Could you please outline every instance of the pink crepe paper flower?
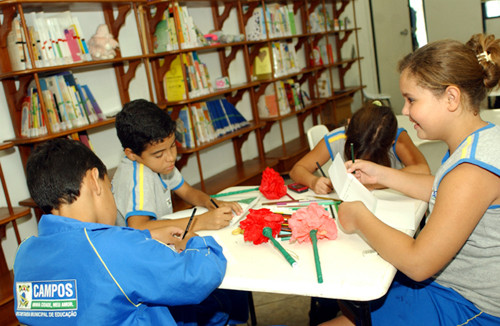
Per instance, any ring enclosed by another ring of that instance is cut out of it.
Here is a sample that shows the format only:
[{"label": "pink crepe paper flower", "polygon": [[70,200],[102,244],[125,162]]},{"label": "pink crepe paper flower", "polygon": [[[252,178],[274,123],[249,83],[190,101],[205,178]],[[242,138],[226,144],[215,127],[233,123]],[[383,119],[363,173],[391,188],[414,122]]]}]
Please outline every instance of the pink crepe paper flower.
[{"label": "pink crepe paper flower", "polygon": [[261,184],[259,189],[262,194],[268,199],[279,199],[287,194],[287,189],[285,185],[284,180],[276,171],[269,167],[266,167],[262,174],[262,179]]},{"label": "pink crepe paper flower", "polygon": [[279,214],[275,214],[266,208],[256,210],[250,209],[248,214],[245,219],[240,222],[240,226],[244,231],[244,241],[252,241],[255,245],[262,243],[270,241],[262,232],[264,227],[269,227],[272,229],[272,233],[273,237],[277,236],[281,228],[281,224],[284,220],[283,216]]},{"label": "pink crepe paper flower", "polygon": [[290,239],[291,242],[296,241],[300,243],[305,242],[311,242],[310,235],[310,231],[317,228],[317,239],[319,240],[325,238],[333,240],[337,238],[337,229],[335,221],[327,212],[324,208],[316,203],[312,203],[305,208],[302,208],[296,211],[288,220],[289,226],[292,231],[292,235]]}]

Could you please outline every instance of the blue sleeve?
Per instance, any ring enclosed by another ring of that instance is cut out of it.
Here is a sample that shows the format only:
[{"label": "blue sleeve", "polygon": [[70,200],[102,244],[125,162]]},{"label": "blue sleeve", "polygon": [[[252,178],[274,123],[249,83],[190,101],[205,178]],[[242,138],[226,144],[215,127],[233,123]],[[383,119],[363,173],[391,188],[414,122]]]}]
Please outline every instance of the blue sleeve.
[{"label": "blue sleeve", "polygon": [[407,132],[404,128],[398,128],[394,143],[393,142],[392,149],[394,154],[396,158],[400,163],[401,161],[401,160],[398,156],[396,150],[396,144],[401,133],[402,132],[404,131]]},{"label": "blue sleeve", "polygon": [[101,243],[96,239],[95,247],[99,254],[101,261],[112,276],[116,284],[133,304],[147,303],[173,306],[177,305],[198,304],[220,285],[225,274],[227,261],[222,253],[222,249],[212,237],[194,237],[189,240],[185,251],[179,254],[166,245],[151,238],[148,231],[141,231],[130,229],[116,228],[111,242],[107,234],[107,241]]}]

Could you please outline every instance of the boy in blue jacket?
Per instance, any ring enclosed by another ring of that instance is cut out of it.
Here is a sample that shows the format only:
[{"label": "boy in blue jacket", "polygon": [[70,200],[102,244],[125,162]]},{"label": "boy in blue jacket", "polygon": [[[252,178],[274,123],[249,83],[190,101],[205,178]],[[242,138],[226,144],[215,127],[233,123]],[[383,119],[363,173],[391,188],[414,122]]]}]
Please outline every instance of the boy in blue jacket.
[{"label": "boy in blue jacket", "polygon": [[[228,317],[224,312],[205,308],[217,301],[213,292],[221,282],[225,273],[226,261],[221,248],[212,237],[200,237],[189,231],[182,240],[183,229],[177,227],[159,228],[151,232],[115,226],[116,210],[110,183],[105,166],[95,154],[81,143],[66,139],[54,139],[35,148],[27,163],[27,181],[31,196],[44,213],[39,223],[39,235],[30,237],[19,246],[14,265],[15,282],[14,287],[16,316],[22,324],[37,325],[144,325],[225,324]],[[173,310],[177,316],[189,316],[191,320],[173,320]],[[172,249],[167,244],[173,245],[180,253]]]}]

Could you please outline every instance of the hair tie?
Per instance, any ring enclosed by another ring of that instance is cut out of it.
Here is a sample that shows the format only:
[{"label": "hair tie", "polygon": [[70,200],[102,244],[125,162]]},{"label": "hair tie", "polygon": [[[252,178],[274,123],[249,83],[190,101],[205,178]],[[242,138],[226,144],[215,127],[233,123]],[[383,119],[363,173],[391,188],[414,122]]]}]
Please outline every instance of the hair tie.
[{"label": "hair tie", "polygon": [[492,62],[491,53],[490,55],[487,51],[483,51],[483,52],[475,56],[477,57],[479,63],[482,63],[483,61],[487,63],[488,62]]},{"label": "hair tie", "polygon": [[381,107],[382,105],[381,101],[377,100],[374,100],[372,103],[373,105]]}]

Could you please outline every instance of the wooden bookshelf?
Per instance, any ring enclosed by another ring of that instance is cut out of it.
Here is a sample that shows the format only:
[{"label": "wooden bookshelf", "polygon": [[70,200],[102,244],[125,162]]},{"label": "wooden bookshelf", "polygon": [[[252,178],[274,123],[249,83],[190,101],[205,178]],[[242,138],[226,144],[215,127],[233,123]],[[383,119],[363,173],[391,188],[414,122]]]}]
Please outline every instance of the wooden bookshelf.
[{"label": "wooden bookshelf", "polygon": [[[266,36],[258,40],[248,40],[246,28],[254,11],[281,2],[236,0],[220,1],[207,0],[179,1],[178,4],[192,10],[202,10],[204,20],[211,19],[213,28],[245,35],[243,40],[221,44],[205,45],[183,48],[179,43],[177,49],[158,53],[154,52],[154,34],[157,25],[174,1],[119,0],[45,1],[23,1],[7,0],[0,3],[3,20],[0,26],[0,76],[15,132],[14,145],[18,147],[24,165],[32,149],[37,144],[56,137],[64,137],[71,133],[94,129],[115,123],[113,118],[62,132],[54,132],[49,128],[47,135],[36,137],[22,137],[20,133],[21,103],[30,83],[34,81],[39,88],[39,79],[48,74],[71,70],[75,72],[98,71],[111,68],[115,73],[119,99],[122,105],[130,101],[130,82],[135,78],[138,67],[143,67],[147,76],[147,82],[143,87],[147,88],[150,98],[164,109],[170,108],[177,112],[184,106],[225,96],[231,104],[245,109],[251,123],[249,127],[234,131],[210,142],[196,142],[195,148],[179,148],[180,159],[177,165],[181,170],[189,159],[195,158],[200,181],[196,186],[210,193],[220,190],[221,185],[232,186],[257,180],[265,167],[271,166],[281,173],[287,173],[295,161],[308,150],[304,127],[307,118],[312,117],[313,124],[321,123],[321,112],[326,109],[336,110],[336,103],[343,103],[363,88],[358,47],[355,0],[288,1],[290,11],[294,13],[297,33],[293,35],[270,35],[269,24],[265,24]],[[104,21],[116,40],[125,24],[126,17],[132,15],[135,21],[139,42],[136,46],[139,54],[123,55],[119,48],[116,58],[47,67],[37,67],[33,61],[32,68],[13,72],[7,49],[6,38],[11,29],[12,20],[17,16],[21,17],[23,32],[27,31],[25,15],[36,10],[56,11],[63,10],[90,12]],[[164,94],[164,78],[174,58],[193,51],[199,52],[200,56],[216,56],[218,74],[210,77],[226,76],[231,80],[239,80],[226,89],[214,90],[207,94],[190,97],[188,93],[185,99],[178,101],[169,101]],[[299,70],[277,76],[273,65],[271,76],[263,80],[255,80],[253,73],[254,60],[262,47],[268,47],[271,55],[274,42],[286,42],[294,48],[302,63]],[[292,80],[309,93],[311,102],[306,105],[275,116],[265,117],[259,113],[259,101],[265,95],[264,88],[273,89],[277,95],[277,84],[287,80]],[[224,143],[232,143],[232,153],[226,153],[235,157],[236,166],[209,177],[204,176],[214,174],[203,170],[203,154]],[[345,28],[337,29],[327,28],[317,31],[310,31],[310,15],[316,12],[335,21],[349,17],[351,24]],[[329,44],[333,50],[334,62],[315,65],[310,63],[313,49],[322,44]],[[323,75],[329,80],[331,94],[325,97],[318,93],[318,84]],[[266,148],[265,137],[277,132],[281,140],[278,147]],[[244,148],[249,139],[255,142],[256,155],[249,158]],[[334,115],[333,122],[338,124],[348,113],[345,107]],[[355,84],[346,85],[346,74],[353,72],[358,76]],[[346,58],[344,50],[353,45],[353,55]],[[297,120],[296,128],[286,127],[286,122]],[[47,119],[47,108],[41,103],[42,114]],[[176,29],[177,37],[183,31]]]}]

